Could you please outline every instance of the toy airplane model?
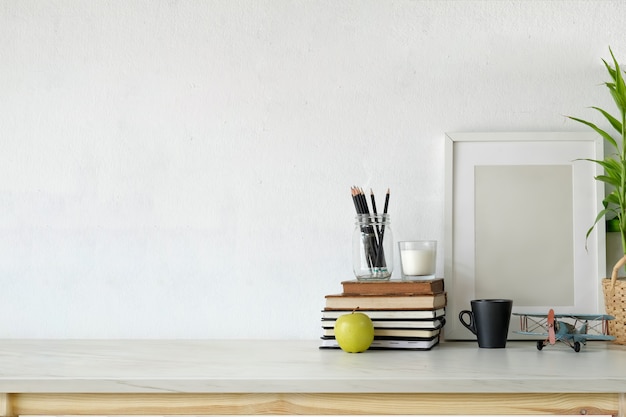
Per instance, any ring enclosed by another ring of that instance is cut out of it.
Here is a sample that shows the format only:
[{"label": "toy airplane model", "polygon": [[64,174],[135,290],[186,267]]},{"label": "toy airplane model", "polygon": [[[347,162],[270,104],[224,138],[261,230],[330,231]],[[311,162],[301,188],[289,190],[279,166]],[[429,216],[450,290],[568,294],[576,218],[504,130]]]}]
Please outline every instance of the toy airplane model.
[{"label": "toy airplane model", "polygon": [[[608,341],[615,340],[615,336],[608,335],[608,320],[613,320],[614,316],[606,315],[582,314],[555,314],[553,309],[550,309],[548,314],[536,314],[514,313],[513,314],[520,317],[520,331],[515,331],[515,333],[526,335],[532,335],[545,337],[545,339],[537,342],[537,349],[541,350],[548,344],[553,345],[558,341],[562,342],[572,348],[575,352],[579,352],[581,348],[581,344],[586,345],[587,340],[597,340]],[[561,320],[556,319],[569,319],[574,321],[574,324]],[[543,330],[540,332],[536,331],[539,329]],[[583,323],[578,327],[579,323]]]}]

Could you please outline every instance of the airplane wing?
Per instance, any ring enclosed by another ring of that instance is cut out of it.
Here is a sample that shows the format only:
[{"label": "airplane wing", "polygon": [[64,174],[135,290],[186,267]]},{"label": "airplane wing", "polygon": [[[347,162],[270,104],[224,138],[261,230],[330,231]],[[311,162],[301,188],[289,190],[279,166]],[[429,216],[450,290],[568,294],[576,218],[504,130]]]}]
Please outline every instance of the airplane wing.
[{"label": "airplane wing", "polygon": [[[602,314],[555,314],[554,317],[557,318],[568,318],[582,320],[612,320],[616,318],[610,315]],[[522,316],[538,318],[547,318],[548,314],[521,313],[513,313],[513,315],[518,316]]]},{"label": "airplane wing", "polygon": [[[604,341],[611,341],[617,338],[614,336],[607,335],[587,334],[568,334],[574,341],[582,342],[591,340]],[[531,336],[539,336],[543,338],[548,337],[548,333],[533,332],[521,331],[514,331],[514,333]],[[560,337],[563,335],[556,335],[556,340],[567,340],[567,338]]]},{"label": "airplane wing", "polygon": [[616,337],[615,336],[607,335],[585,334],[576,334],[572,336],[574,336],[574,340],[583,341],[592,340],[607,341],[611,341],[616,339]]},{"label": "airplane wing", "polygon": [[616,317],[610,315],[602,314],[555,314],[555,318],[570,318],[580,320],[612,320]]},{"label": "airplane wing", "polygon": [[520,331],[513,331],[514,333],[523,335],[534,336],[548,337],[548,333],[546,332],[538,332]]}]

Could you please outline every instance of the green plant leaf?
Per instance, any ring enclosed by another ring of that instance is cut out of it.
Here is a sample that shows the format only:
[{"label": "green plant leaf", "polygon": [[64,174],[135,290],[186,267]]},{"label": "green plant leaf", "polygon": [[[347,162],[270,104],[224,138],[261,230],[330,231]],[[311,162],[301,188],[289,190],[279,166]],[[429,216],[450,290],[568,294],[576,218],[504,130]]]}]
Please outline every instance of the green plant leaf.
[{"label": "green plant leaf", "polygon": [[570,119],[586,125],[590,127],[598,133],[608,142],[616,149],[619,150],[618,146],[614,138],[606,132],[598,127],[594,124],[585,120],[570,116],[567,117]]},{"label": "green plant leaf", "polygon": [[591,107],[594,109],[598,111],[606,118],[616,131],[620,134],[622,133],[622,123],[610,114],[604,110],[600,108],[596,107]]},{"label": "green plant leaf", "polygon": [[[602,59],[602,61],[604,64],[612,79],[615,80],[615,70],[610,66],[606,60]],[[609,48],[610,52],[611,50],[611,48]],[[612,52],[611,53],[611,55],[613,55]]]},{"label": "green plant leaf", "polygon": [[605,175],[600,175],[595,177],[596,180],[618,187],[622,184],[621,183],[618,179]]},{"label": "green plant leaf", "polygon": [[617,161],[612,158],[607,158],[603,160],[599,160],[588,158],[580,158],[576,160],[578,160],[587,161],[596,163],[600,165],[607,170],[611,171],[616,169],[619,170],[620,166],[617,162]]},{"label": "green plant leaf", "polygon": [[621,186],[622,170],[621,166],[619,164],[615,159],[609,158],[602,160],[597,160],[588,158],[578,159],[596,163],[603,168],[605,172],[605,176],[612,178],[611,183],[617,187]]},{"label": "green plant leaf", "polygon": [[616,159],[612,158],[605,158],[602,162],[605,169],[615,170],[619,172],[621,172],[622,166]]},{"label": "green plant leaf", "polygon": [[604,207],[607,208],[609,207],[609,204],[614,204],[619,206],[620,202],[620,198],[617,192],[613,190],[613,192],[606,196],[603,201]]},{"label": "green plant leaf", "polygon": [[611,74],[613,79],[615,80],[618,91],[621,90],[622,94],[626,89],[626,88],[621,72],[619,64],[613,53],[612,49],[609,46],[609,50],[614,64],[614,72]]},{"label": "green plant leaf", "polygon": [[611,56],[613,60],[614,66],[614,70],[611,74],[613,78],[615,83],[615,87],[610,89],[611,93],[616,104],[623,114],[626,109],[626,86],[620,69],[619,64],[612,51],[611,48],[609,48]]},{"label": "green plant leaf", "polygon": [[626,96],[625,98],[622,92],[621,94],[617,88],[613,89],[611,89],[610,92],[616,105],[620,111],[621,112],[622,112],[626,111]]},{"label": "green plant leaf", "polygon": [[[599,221],[604,218],[605,214],[606,214],[612,211],[608,209],[602,209],[598,214],[593,224],[589,229],[586,234],[585,238],[587,243],[587,241],[589,236]],[[585,244],[585,249],[587,246],[585,242]]]}]

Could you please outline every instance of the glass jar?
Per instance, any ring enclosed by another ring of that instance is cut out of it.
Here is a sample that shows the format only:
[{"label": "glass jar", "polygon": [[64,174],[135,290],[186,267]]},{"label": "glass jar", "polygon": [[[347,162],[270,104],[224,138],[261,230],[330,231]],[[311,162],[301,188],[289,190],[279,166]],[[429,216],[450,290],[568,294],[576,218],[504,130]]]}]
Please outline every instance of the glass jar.
[{"label": "glass jar", "polygon": [[357,280],[368,281],[385,281],[390,279],[393,269],[393,236],[390,224],[390,218],[388,214],[357,214],[355,220],[355,226],[353,234],[353,270]]}]

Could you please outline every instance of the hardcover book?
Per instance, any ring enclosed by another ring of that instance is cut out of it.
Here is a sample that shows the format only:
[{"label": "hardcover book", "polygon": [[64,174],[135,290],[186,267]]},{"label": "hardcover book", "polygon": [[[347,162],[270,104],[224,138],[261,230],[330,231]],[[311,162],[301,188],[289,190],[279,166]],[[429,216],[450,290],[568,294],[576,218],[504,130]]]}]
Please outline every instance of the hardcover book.
[{"label": "hardcover book", "polygon": [[[374,328],[374,337],[381,337],[394,338],[407,339],[411,338],[422,339],[430,339],[440,334],[440,329],[398,329],[378,328]],[[334,337],[334,328],[325,328],[323,331],[323,336]]]},{"label": "hardcover book", "polygon": [[[440,318],[433,320],[375,320],[377,319],[372,320],[374,328],[419,329],[437,329],[443,327],[446,319]],[[322,319],[322,328],[334,328],[335,320]]]},{"label": "hardcover book", "polygon": [[[429,340],[405,340],[375,339],[370,346],[369,349],[393,349],[416,350],[430,350],[439,343],[439,336],[438,336]],[[337,342],[334,338],[322,338],[320,345],[320,349],[340,349],[340,348]]]},{"label": "hardcover book", "polygon": [[442,308],[446,306],[446,293],[438,293],[440,294],[422,295],[391,294],[387,295],[360,295],[348,294],[326,295],[326,310],[352,310],[356,309],[361,310],[399,310],[422,309],[426,310]]},{"label": "hardcover book", "polygon": [[[414,310],[370,310],[358,309],[357,311],[361,312],[369,316],[373,320],[425,320],[438,318],[442,318],[445,314],[445,308],[440,308],[438,309]],[[353,309],[337,309],[333,310],[322,310],[322,320],[333,320],[344,314],[347,314],[353,311]]]},{"label": "hardcover book", "polygon": [[350,280],[341,282],[344,294],[374,294],[378,295],[389,294],[436,294],[444,292],[444,282],[443,277],[431,280],[400,280],[378,281],[366,281]]}]

